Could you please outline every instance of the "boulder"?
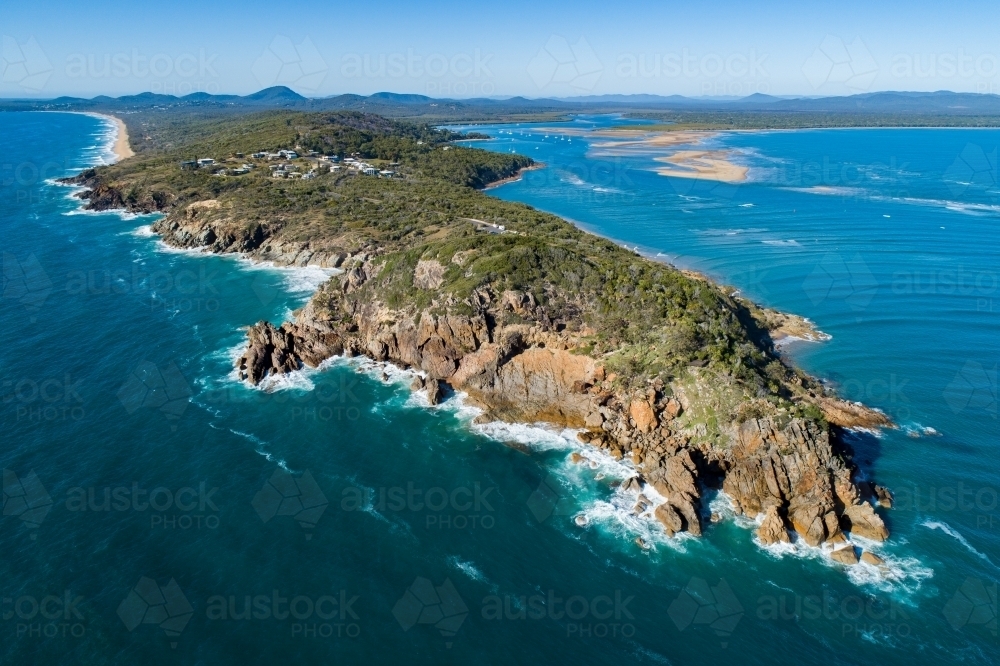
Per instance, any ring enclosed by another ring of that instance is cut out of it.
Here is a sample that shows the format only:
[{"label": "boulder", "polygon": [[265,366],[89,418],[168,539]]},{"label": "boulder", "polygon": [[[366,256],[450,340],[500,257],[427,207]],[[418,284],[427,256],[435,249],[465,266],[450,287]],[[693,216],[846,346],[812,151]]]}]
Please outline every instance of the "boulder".
[{"label": "boulder", "polygon": [[790,540],[785,524],[778,511],[778,507],[773,505],[767,509],[763,521],[757,531],[757,535],[761,542],[768,545],[780,542],[788,543]]},{"label": "boulder", "polygon": [[854,535],[878,541],[883,541],[888,538],[889,533],[883,521],[874,511],[871,505],[866,502],[846,507],[841,517],[841,525],[843,529]]},{"label": "boulder", "polygon": [[683,527],[683,522],[681,517],[673,506],[669,504],[662,504],[655,509],[654,516],[663,527],[668,536],[673,536],[678,532],[682,531]]},{"label": "boulder", "polygon": [[853,565],[857,565],[859,561],[853,546],[849,546],[835,550],[830,553],[830,557],[835,561],[849,566]]},{"label": "boulder", "polygon": [[658,422],[652,406],[647,399],[636,399],[631,402],[629,409],[629,413],[636,425],[636,429],[642,433],[648,433],[658,426]]},{"label": "boulder", "polygon": [[885,564],[885,561],[880,557],[868,551],[864,551],[861,555],[861,561],[874,566],[880,566]]},{"label": "boulder", "polygon": [[893,497],[891,492],[886,487],[879,485],[874,485],[874,494],[877,499],[879,505],[884,508],[892,508],[893,504]]},{"label": "boulder", "polygon": [[439,404],[443,397],[444,391],[442,384],[438,379],[428,379],[425,384],[428,400],[431,405],[435,405]]}]

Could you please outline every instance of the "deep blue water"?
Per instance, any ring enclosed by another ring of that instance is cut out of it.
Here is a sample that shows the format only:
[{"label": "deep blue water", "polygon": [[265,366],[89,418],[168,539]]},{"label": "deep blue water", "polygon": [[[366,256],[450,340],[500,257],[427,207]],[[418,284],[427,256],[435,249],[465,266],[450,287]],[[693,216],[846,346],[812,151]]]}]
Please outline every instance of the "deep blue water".
[{"label": "deep blue water", "polygon": [[[482,147],[523,151],[549,166],[492,193],[558,213],[590,229],[723,280],[763,303],[810,317],[833,340],[788,348],[799,364],[838,385],[846,396],[886,409],[906,429],[857,440],[866,472],[895,489],[901,506],[887,515],[894,537],[879,551],[891,564],[887,575],[863,567],[847,572],[809,549],[773,553],[755,546],[750,528],[731,519],[709,527],[703,539],[668,540],[627,514],[632,501],[611,488],[624,469],[594,455],[594,467],[569,464],[572,437],[525,427],[476,427],[456,399],[432,410],[409,395],[407,377],[343,363],[295,377],[270,391],[250,390],[230,378],[242,327],[261,319],[280,320],[305,301],[322,272],[254,268],[234,259],[168,251],[144,230],[151,219],[79,212],[70,190],[49,181],[106,158],[107,125],[93,117],[63,114],[2,114],[0,118],[0,233],[4,273],[0,359],[4,515],[0,519],[0,647],[3,663],[398,663],[605,663],[623,658],[641,663],[839,663],[986,662],[997,659],[995,589],[1000,559],[996,403],[998,343],[996,132],[860,131],[728,135],[718,142],[740,148],[752,181],[735,187],[667,178],[651,173],[653,155],[603,156],[582,137],[564,141],[519,127]],[[573,125],[619,121],[585,117]]]}]

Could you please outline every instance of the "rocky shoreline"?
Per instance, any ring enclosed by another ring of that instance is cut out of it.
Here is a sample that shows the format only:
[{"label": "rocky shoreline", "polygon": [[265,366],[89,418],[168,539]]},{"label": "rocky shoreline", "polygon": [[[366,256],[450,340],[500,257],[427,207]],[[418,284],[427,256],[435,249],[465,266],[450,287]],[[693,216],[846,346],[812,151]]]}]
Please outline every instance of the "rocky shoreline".
[{"label": "rocky shoreline", "polygon": [[[481,310],[474,316],[409,316],[376,303],[361,304],[346,321],[334,321],[327,316],[330,299],[338,300],[361,287],[370,276],[371,264],[361,263],[325,285],[295,319],[278,327],[261,321],[248,331],[248,347],[236,364],[241,378],[254,384],[275,373],[285,373],[303,366],[315,367],[332,356],[361,356],[426,373],[428,379],[415,381],[413,390],[426,390],[431,404],[438,402],[443,384],[468,394],[471,403],[485,410],[480,419],[525,423],[543,422],[581,430],[579,439],[619,459],[629,458],[638,473],[624,484],[639,494],[635,510],[657,520],[669,536],[682,532],[701,535],[706,512],[702,500],[705,488],[721,488],[732,500],[737,513],[753,518],[764,515],[756,534],[764,544],[790,541],[793,533],[812,546],[827,544],[835,548],[831,556],[847,565],[859,561],[847,533],[882,542],[889,533],[870,501],[891,506],[891,494],[883,488],[855,481],[855,470],[845,462],[829,432],[804,419],[749,418],[734,428],[732,445],[722,448],[697,441],[698,423],[683,419],[696,397],[656,381],[643,390],[623,393],[599,361],[579,353],[575,337],[535,325],[489,326],[501,309],[541,319],[545,314],[528,293],[473,294]],[[889,423],[880,413],[830,397],[820,403],[836,418],[875,427]]]},{"label": "rocky shoreline", "polygon": [[[669,537],[681,532],[701,535],[708,516],[703,497],[707,489],[720,489],[730,497],[737,513],[758,520],[757,536],[764,545],[800,539],[811,546],[827,546],[833,559],[846,565],[857,565],[859,552],[850,535],[883,542],[890,533],[873,506],[891,507],[891,492],[861,480],[839,433],[841,428],[879,428],[893,425],[881,412],[823,393],[818,383],[800,378],[785,389],[823,414],[825,424],[738,393],[737,385],[694,362],[674,381],[651,380],[639,386],[608,370],[603,357],[589,353],[587,325],[566,326],[529,292],[478,288],[462,300],[434,293],[447,267],[434,260],[419,260],[412,274],[413,285],[433,295],[430,307],[391,307],[377,296],[381,249],[376,243],[353,248],[333,237],[322,242],[283,237],[281,223],[246,223],[220,215],[214,199],[173,207],[169,201],[126,202],[118,191],[93,182],[94,188],[81,194],[91,209],[125,208],[137,212],[168,211],[152,228],[168,245],[239,255],[281,266],[316,265],[343,270],[324,284],[290,323],[259,322],[248,329],[247,348],[236,363],[240,378],[254,385],[269,376],[317,366],[336,355],[361,356],[423,373],[411,388],[426,391],[431,404],[440,400],[447,386],[461,392],[485,412],[480,419],[522,423],[548,423],[580,430],[580,441],[631,463],[637,473],[623,484],[637,493],[635,512],[658,522]],[[802,331],[802,319],[755,307],[749,314],[780,336],[782,326],[792,322]],[[880,565],[878,556],[864,551],[860,560]],[[719,436],[709,433],[705,422],[715,419]],[[462,265],[460,252],[451,260]]]}]

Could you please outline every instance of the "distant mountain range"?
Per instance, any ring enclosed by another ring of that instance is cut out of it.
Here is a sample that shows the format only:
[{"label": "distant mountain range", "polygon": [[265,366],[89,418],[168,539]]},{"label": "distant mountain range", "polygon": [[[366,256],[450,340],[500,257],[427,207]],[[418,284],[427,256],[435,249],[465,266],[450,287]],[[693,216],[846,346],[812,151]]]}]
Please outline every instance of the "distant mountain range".
[{"label": "distant mountain range", "polygon": [[460,99],[434,98],[422,95],[382,92],[367,96],[346,94],[323,98],[307,98],[284,86],[275,86],[246,96],[197,93],[181,96],[146,93],[118,97],[100,96],[89,99],[65,96],[52,99],[0,100],[0,109],[101,110],[116,111],[189,108],[194,109],[240,110],[289,109],[308,111],[335,110],[360,110],[391,115],[475,115],[479,113],[523,113],[601,111],[606,112],[618,110],[779,112],[968,115],[1000,115],[1000,96],[991,94],[958,93],[945,91],[931,92],[878,92],[836,97],[781,97],[759,94],[738,98],[721,98],[648,95],[594,95],[577,97],[528,99],[524,97]]}]

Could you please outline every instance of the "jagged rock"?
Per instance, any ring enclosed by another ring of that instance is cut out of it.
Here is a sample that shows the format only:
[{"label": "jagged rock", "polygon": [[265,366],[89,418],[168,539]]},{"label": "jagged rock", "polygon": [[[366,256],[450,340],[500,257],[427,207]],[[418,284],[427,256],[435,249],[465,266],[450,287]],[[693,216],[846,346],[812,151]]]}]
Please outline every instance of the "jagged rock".
[{"label": "jagged rock", "polygon": [[662,525],[668,536],[673,536],[678,532],[682,531],[683,527],[683,520],[674,507],[669,504],[662,504],[655,509],[654,516],[658,522]]},{"label": "jagged rock", "polygon": [[681,404],[677,399],[672,397],[673,398],[668,399],[664,408],[664,412],[672,419],[677,417],[683,412]]},{"label": "jagged rock", "polygon": [[642,485],[639,477],[632,476],[621,484],[622,490],[640,492]]},{"label": "jagged rock", "polygon": [[761,542],[765,544],[772,544],[780,542],[788,543],[790,540],[785,524],[778,511],[778,507],[773,505],[767,509],[763,521],[757,531],[757,535]]},{"label": "jagged rock", "polygon": [[[843,542],[842,526],[861,536],[885,538],[884,523],[860,500],[865,494],[851,481],[852,470],[835,451],[828,431],[815,422],[799,418],[777,421],[768,416],[731,424],[719,422],[718,433],[732,438],[725,444],[690,443],[693,436],[706,433],[705,424],[672,422],[693,399],[655,380],[640,394],[629,391],[566,335],[555,332],[536,299],[529,293],[505,292],[501,298],[482,288],[467,302],[474,311],[460,315],[392,310],[370,292],[380,265],[364,251],[348,260],[345,273],[326,287],[289,323],[278,329],[262,322],[252,329],[240,365],[241,376],[255,382],[273,372],[287,372],[301,364],[316,365],[336,353],[358,354],[427,373],[427,380],[413,379],[412,390],[426,390],[433,405],[442,399],[445,382],[468,395],[470,402],[484,409],[483,420],[542,421],[580,429],[579,441],[604,449],[618,461],[627,455],[664,499],[656,518],[669,534],[684,530],[701,535],[701,474],[708,473],[720,479],[737,512],[752,516],[766,514],[758,535],[766,543],[786,541],[792,528],[808,543]],[[637,476],[622,483],[624,489],[639,493],[643,484]],[[505,312],[518,314],[517,323],[501,324]],[[433,276],[433,267],[424,266],[420,280]],[[237,243],[220,235],[216,243]]]},{"label": "jagged rock", "polygon": [[571,462],[575,464],[579,464],[585,461],[587,458],[576,452],[572,452],[570,458]]},{"label": "jagged rock", "polygon": [[864,551],[861,555],[861,561],[874,566],[880,566],[885,564],[885,561],[880,557],[868,551]]},{"label": "jagged rock", "polygon": [[629,412],[636,425],[637,430],[642,433],[647,433],[653,430],[658,424],[657,418],[650,403],[647,399],[638,399],[632,401],[629,408]]},{"label": "jagged rock", "polygon": [[857,565],[859,561],[853,546],[849,546],[832,551],[830,554],[831,559],[840,563],[850,566]]},{"label": "jagged rock", "polygon": [[300,361],[295,351],[294,337],[283,328],[277,329],[268,322],[260,322],[248,330],[248,345],[246,350],[236,363],[240,378],[257,384],[268,375],[287,373],[300,367]]},{"label": "jagged rock", "polygon": [[421,289],[438,289],[444,281],[444,277],[445,267],[439,262],[435,260],[421,260],[416,263],[413,281],[414,286]]},{"label": "jagged rock", "polygon": [[436,379],[428,379],[425,384],[428,400],[431,405],[435,405],[439,404],[444,395],[444,390],[441,382]]},{"label": "jagged rock", "polygon": [[883,541],[888,538],[889,533],[882,520],[874,511],[871,505],[867,503],[862,503],[846,507],[841,518],[841,524],[844,530],[855,535],[879,541]]},{"label": "jagged rock", "polygon": [[891,508],[893,505],[893,497],[891,492],[886,487],[879,485],[874,485],[874,493],[879,505],[885,508]]},{"label": "jagged rock", "polygon": [[410,388],[413,391],[418,391],[424,388],[425,384],[425,380],[419,375],[413,378]]}]

